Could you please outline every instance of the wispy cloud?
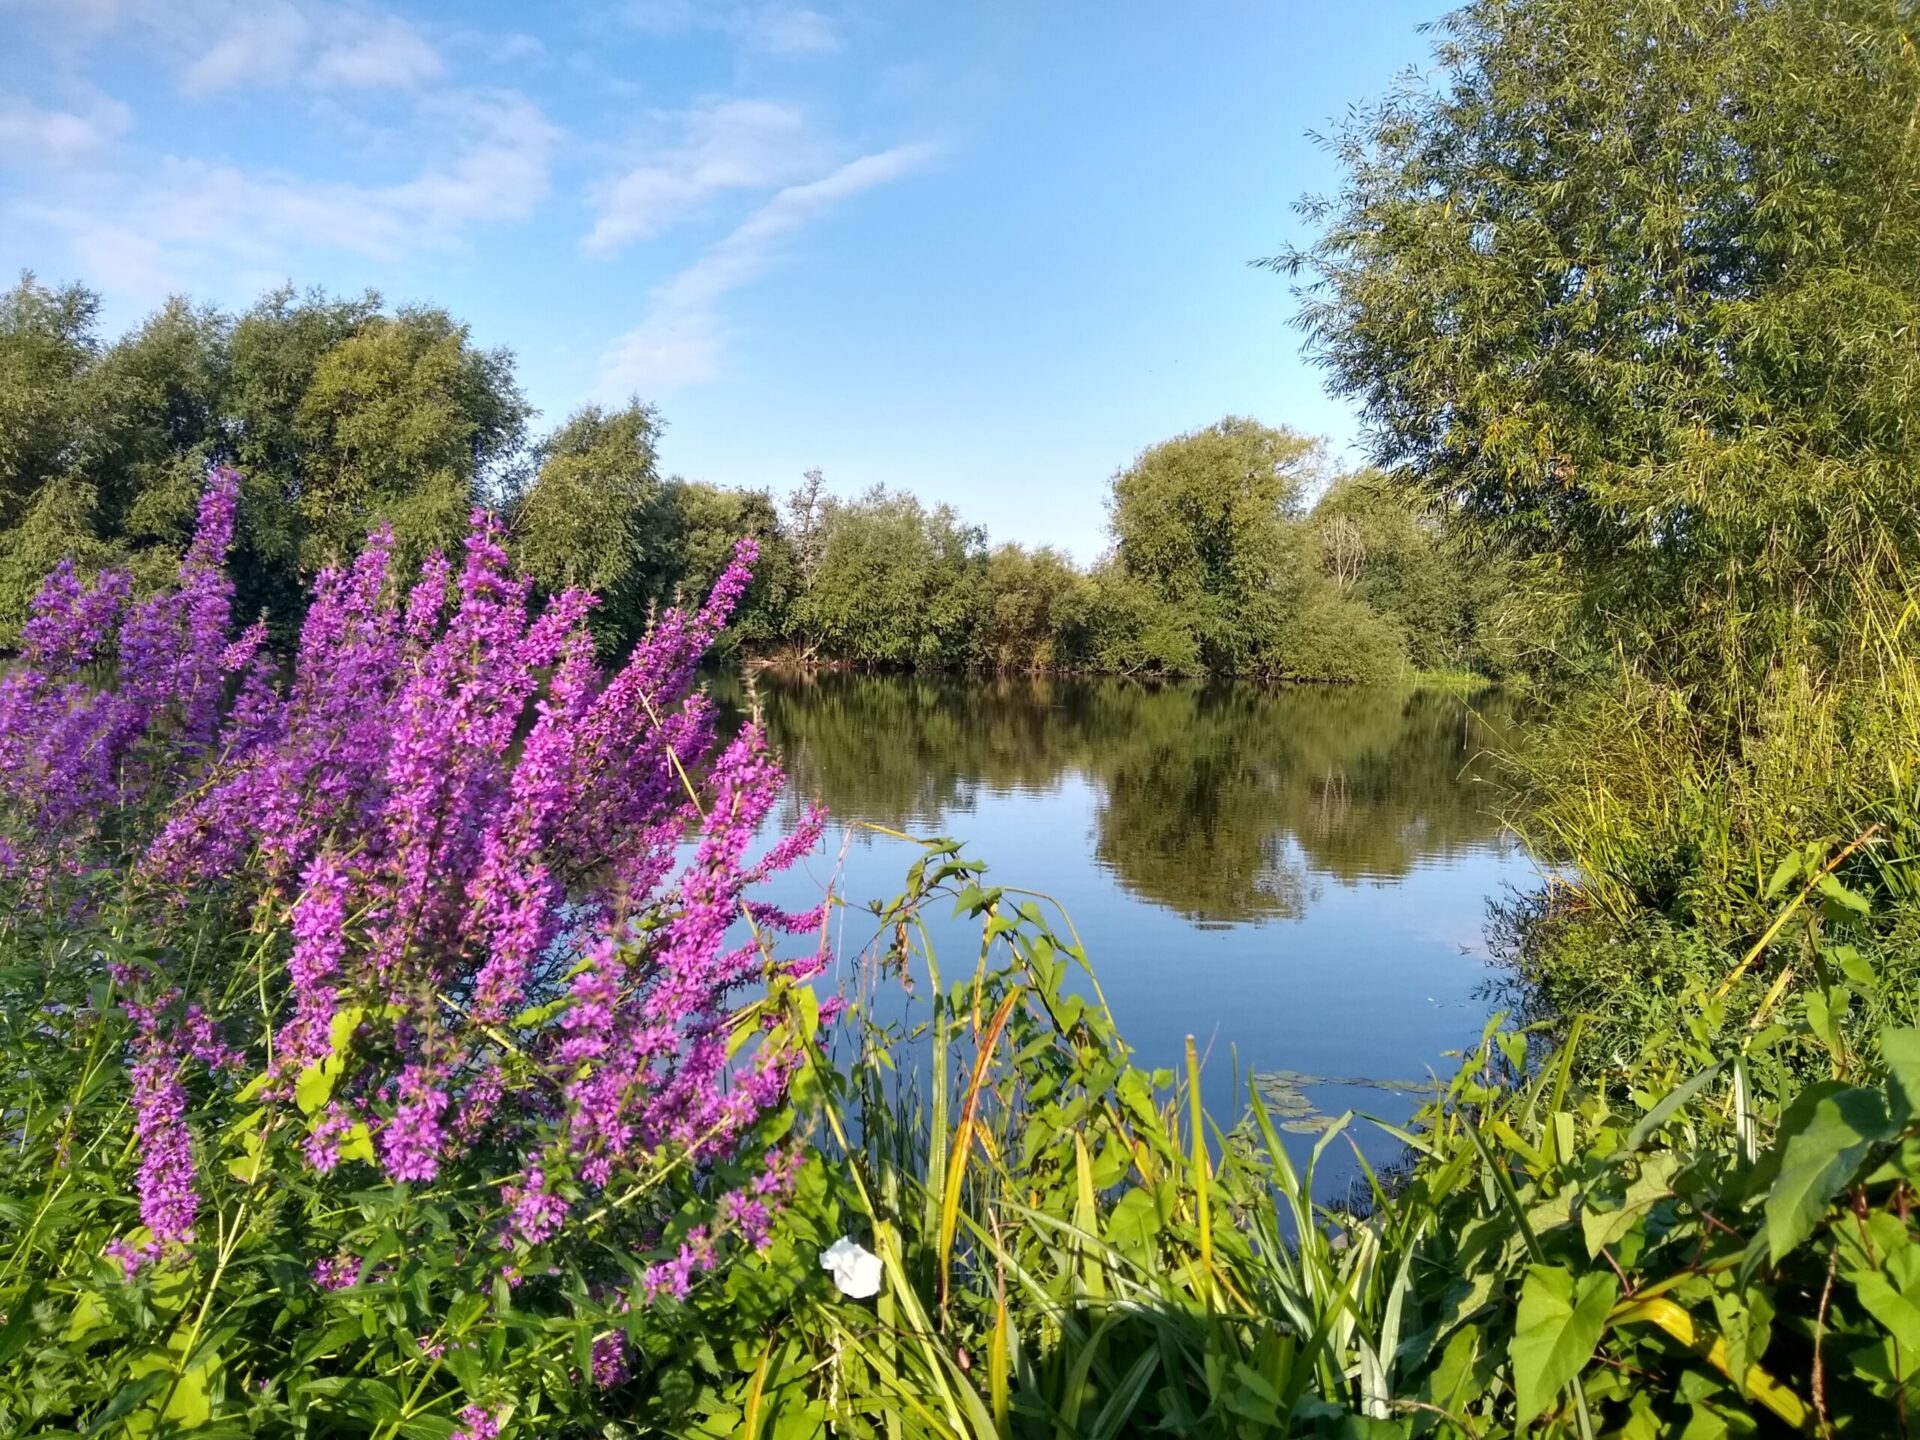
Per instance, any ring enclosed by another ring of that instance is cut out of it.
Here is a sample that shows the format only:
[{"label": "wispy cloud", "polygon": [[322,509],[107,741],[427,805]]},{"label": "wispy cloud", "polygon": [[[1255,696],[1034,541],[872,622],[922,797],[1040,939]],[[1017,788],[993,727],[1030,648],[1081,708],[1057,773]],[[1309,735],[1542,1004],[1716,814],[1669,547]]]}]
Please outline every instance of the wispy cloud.
[{"label": "wispy cloud", "polygon": [[596,391],[610,398],[632,393],[647,394],[714,378],[726,337],[717,302],[758,278],[776,260],[784,240],[842,201],[919,169],[934,155],[933,147],[916,143],[862,156],[819,178],[782,189],[718,243],[651,293],[648,312],[640,323],[614,340],[604,351]]},{"label": "wispy cloud", "polygon": [[311,77],[313,84],[366,88],[410,88],[438,78],[444,71],[440,55],[415,27],[392,16],[353,16],[344,31],[319,48],[313,62]]},{"label": "wispy cloud", "polygon": [[649,33],[668,36],[700,31],[723,34],[747,49],[778,56],[820,55],[839,51],[842,43],[839,28],[832,18],[821,11],[790,0],[628,0],[619,13],[629,25]]},{"label": "wispy cloud", "polygon": [[445,92],[421,103],[431,129],[464,137],[456,151],[403,180],[379,186],[181,158],[162,160],[153,177],[137,181],[97,178],[83,193],[14,202],[0,216],[62,236],[88,276],[106,289],[151,294],[206,279],[208,272],[238,266],[282,273],[301,256],[332,251],[391,261],[426,249],[457,245],[472,225],[516,219],[530,212],[546,194],[551,156],[560,133],[533,103],[515,92]]},{"label": "wispy cloud", "polygon": [[82,0],[11,0],[12,8],[35,15],[44,28],[64,34],[67,46],[84,46],[116,31],[137,34],[175,73],[182,92],[194,96],[294,82],[314,89],[412,88],[440,77],[445,68],[438,50],[418,27],[398,16],[363,3],[328,0]]},{"label": "wispy cloud", "polygon": [[180,82],[188,94],[205,95],[243,84],[280,80],[292,71],[312,40],[313,28],[303,11],[284,0],[269,0],[208,25],[198,40],[205,47],[185,66]]},{"label": "wispy cloud", "polygon": [[81,110],[40,108],[23,97],[0,93],[0,164],[29,168],[70,166],[98,152],[131,125],[131,110],[123,103],[101,97]]},{"label": "wispy cloud", "polygon": [[762,100],[728,100],[702,106],[680,117],[682,139],[623,173],[595,186],[590,195],[598,216],[581,246],[590,254],[607,256],[698,214],[715,198],[734,191],[764,191],[796,180],[825,164],[825,147],[813,136],[799,110]]}]

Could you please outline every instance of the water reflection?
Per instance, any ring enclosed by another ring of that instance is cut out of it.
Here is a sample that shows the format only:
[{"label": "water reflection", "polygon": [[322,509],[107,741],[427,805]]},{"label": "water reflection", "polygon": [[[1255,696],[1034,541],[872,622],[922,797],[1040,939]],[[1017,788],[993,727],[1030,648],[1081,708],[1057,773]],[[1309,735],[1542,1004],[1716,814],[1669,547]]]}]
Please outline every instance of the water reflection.
[{"label": "water reflection", "polygon": [[721,680],[715,691],[734,706],[759,705],[793,780],[793,794],[822,801],[837,816],[907,829],[954,828],[950,816],[975,810],[982,796],[1051,791],[1076,778],[1089,788],[1090,854],[1129,894],[1208,928],[1299,916],[1314,901],[1318,880],[1389,881],[1492,844],[1500,832],[1487,807],[1486,756],[1511,717],[1499,696],[1481,696],[1470,705],[1444,693],[1026,679],[983,682],[834,674]]}]

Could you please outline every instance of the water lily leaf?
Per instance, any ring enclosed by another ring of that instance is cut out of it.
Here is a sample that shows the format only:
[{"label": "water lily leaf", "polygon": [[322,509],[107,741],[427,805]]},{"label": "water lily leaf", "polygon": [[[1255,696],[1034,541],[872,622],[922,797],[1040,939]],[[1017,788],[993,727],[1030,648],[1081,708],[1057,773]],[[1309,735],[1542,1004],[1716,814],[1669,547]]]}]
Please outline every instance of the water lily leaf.
[{"label": "water lily leaf", "polygon": [[1583,1370],[1605,1329],[1606,1318],[1618,1295],[1617,1279],[1608,1272],[1589,1273],[1576,1279],[1560,1266],[1529,1266],[1522,1289],[1511,1352],[1518,1417],[1523,1424],[1546,1412],[1563,1388]]}]

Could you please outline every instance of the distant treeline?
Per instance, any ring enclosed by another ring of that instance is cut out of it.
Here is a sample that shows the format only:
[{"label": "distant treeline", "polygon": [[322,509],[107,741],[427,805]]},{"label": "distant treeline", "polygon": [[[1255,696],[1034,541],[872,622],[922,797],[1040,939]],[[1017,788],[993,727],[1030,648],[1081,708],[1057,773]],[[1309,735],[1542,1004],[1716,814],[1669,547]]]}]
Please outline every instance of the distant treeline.
[{"label": "distant treeline", "polygon": [[160,578],[183,547],[206,464],[228,459],[245,475],[234,567],[243,605],[287,636],[298,623],[302,576],[351,553],[374,522],[391,523],[404,560],[459,543],[474,503],[501,510],[519,561],[545,586],[585,585],[604,597],[595,625],[610,651],[630,644],[662,604],[710,584],[738,535],[755,535],[763,555],[734,643],[793,663],[1013,671],[1075,670],[1372,681],[1414,668],[1503,668],[1492,618],[1506,589],[1501,569],[1463,554],[1448,524],[1378,471],[1330,476],[1318,441],[1235,417],[1149,448],[1111,480],[1108,552],[1084,569],[1054,548],[990,543],[984,529],[899,489],[836,498],[815,470],[788,496],[661,476],[656,460],[657,412],[637,400],[620,409],[585,408],[537,439],[507,351],[481,349],[446,311],[279,289],[237,316],[174,298],[132,332],[109,342],[98,333],[98,297],[79,285],[50,289],[27,275],[0,299],[0,643],[16,635],[40,576],[63,554]]}]

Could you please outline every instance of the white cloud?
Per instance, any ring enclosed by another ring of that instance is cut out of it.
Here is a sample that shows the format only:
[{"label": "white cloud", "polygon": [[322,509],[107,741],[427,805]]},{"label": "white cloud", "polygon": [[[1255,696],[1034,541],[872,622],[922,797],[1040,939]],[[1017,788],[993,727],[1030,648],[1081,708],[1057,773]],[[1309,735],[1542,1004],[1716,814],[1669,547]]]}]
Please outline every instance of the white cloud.
[{"label": "white cloud", "polygon": [[701,31],[724,34],[745,48],[776,55],[793,56],[832,53],[842,48],[838,28],[829,16],[808,6],[783,0],[634,0],[628,0],[619,13],[628,25],[648,33],[669,36]]},{"label": "white cloud", "polygon": [[132,113],[124,103],[105,99],[96,100],[82,113],[71,110],[44,109],[18,96],[0,94],[0,163],[25,167],[71,165],[103,149],[110,141],[129,127]]},{"label": "white cloud", "polygon": [[310,78],[317,85],[336,85],[354,88],[408,88],[438,78],[444,69],[439,54],[413,26],[390,16],[355,15],[342,34],[324,46],[315,58]]},{"label": "white cloud", "polygon": [[181,85],[189,94],[206,95],[239,85],[280,79],[292,72],[305,53],[314,31],[306,15],[286,0],[268,0],[219,19],[217,37],[184,68]]},{"label": "white cloud", "polygon": [[596,390],[610,398],[650,392],[712,379],[717,372],[726,335],[716,305],[721,298],[758,278],[777,257],[781,241],[845,199],[903,176],[925,164],[934,152],[930,145],[907,145],[858,158],[813,181],[792,185],[777,193],[727,236],[651,293],[648,312],[639,324],[614,340],[603,354]]},{"label": "white cloud", "polygon": [[192,159],[166,159],[151,180],[129,181],[98,176],[83,192],[54,200],[20,200],[0,217],[63,236],[87,277],[107,290],[149,297],[246,266],[285,273],[304,255],[320,252],[346,253],[386,261],[458,243],[463,231],[474,224],[512,220],[528,214],[547,193],[549,163],[560,133],[529,100],[513,92],[454,92],[423,103],[422,112],[435,132],[462,136],[458,149],[400,182],[378,185],[320,179]]},{"label": "white cloud", "polygon": [[824,163],[824,148],[810,133],[802,115],[790,107],[766,101],[732,100],[708,105],[682,116],[684,135],[679,143],[594,189],[590,196],[599,214],[582,245],[589,254],[609,255],[697,214],[709,202],[727,192],[765,190],[794,181]]},{"label": "white cloud", "polygon": [[762,8],[752,16],[749,29],[742,37],[749,45],[777,54],[795,55],[833,53],[841,47],[838,32],[831,20],[820,12],[804,6],[775,5]]},{"label": "white cloud", "polygon": [[182,91],[192,96],[295,82],[317,89],[414,88],[443,74],[441,54],[416,25],[358,0],[79,0],[10,0],[13,7],[33,14],[70,44],[86,45],[116,31],[131,31],[177,74]]}]

